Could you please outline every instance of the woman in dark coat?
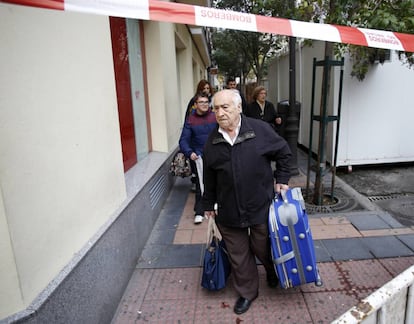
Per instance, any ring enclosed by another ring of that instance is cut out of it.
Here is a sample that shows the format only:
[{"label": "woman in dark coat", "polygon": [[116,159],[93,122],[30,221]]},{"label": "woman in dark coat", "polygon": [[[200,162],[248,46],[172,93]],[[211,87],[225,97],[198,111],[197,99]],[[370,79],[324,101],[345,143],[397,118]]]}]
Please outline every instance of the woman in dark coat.
[{"label": "woman in dark coat", "polygon": [[277,112],[274,106],[271,102],[266,100],[267,94],[266,90],[263,86],[259,86],[254,89],[253,94],[253,101],[249,104],[244,112],[245,115],[252,118],[259,119],[269,123],[276,132],[282,123],[281,116]]}]

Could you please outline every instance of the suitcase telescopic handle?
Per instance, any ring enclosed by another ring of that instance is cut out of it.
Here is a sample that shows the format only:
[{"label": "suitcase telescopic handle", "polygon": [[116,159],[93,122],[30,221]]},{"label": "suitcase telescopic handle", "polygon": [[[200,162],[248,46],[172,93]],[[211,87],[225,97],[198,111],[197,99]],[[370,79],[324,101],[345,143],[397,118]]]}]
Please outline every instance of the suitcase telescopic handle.
[{"label": "suitcase telescopic handle", "polygon": [[287,190],[281,189],[280,194],[281,197],[284,203],[288,203],[287,192]]}]

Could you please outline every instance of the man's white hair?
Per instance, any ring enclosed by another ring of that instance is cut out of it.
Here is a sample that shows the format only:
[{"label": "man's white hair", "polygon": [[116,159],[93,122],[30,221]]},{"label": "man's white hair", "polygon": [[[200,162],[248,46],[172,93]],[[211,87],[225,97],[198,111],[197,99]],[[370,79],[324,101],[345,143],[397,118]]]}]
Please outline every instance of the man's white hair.
[{"label": "man's white hair", "polygon": [[225,89],[223,90],[222,90],[213,95],[211,103],[213,108],[214,106],[214,101],[216,94],[220,93],[221,92],[231,92],[232,96],[232,100],[235,106],[238,107],[240,106],[241,107],[242,100],[239,91],[236,89]]}]

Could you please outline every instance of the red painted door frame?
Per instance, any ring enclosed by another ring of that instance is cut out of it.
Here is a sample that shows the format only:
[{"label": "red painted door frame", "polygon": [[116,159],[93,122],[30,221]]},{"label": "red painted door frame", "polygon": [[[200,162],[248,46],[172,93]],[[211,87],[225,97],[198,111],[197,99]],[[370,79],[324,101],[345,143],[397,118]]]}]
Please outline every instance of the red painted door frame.
[{"label": "red painted door frame", "polygon": [[110,17],[110,25],[111,33],[114,68],[117,95],[118,109],[123,157],[124,169],[125,172],[137,163],[136,143],[134,127],[133,109],[131,95],[131,85],[129,68],[127,30],[125,18]]}]

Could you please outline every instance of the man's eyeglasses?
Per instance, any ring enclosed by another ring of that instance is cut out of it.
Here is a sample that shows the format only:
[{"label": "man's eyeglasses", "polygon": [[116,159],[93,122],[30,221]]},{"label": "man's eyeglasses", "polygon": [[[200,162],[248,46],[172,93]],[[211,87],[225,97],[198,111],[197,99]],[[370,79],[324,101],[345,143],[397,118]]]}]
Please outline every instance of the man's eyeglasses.
[{"label": "man's eyeglasses", "polygon": [[197,104],[204,105],[209,104],[209,102],[207,101],[198,101]]}]

